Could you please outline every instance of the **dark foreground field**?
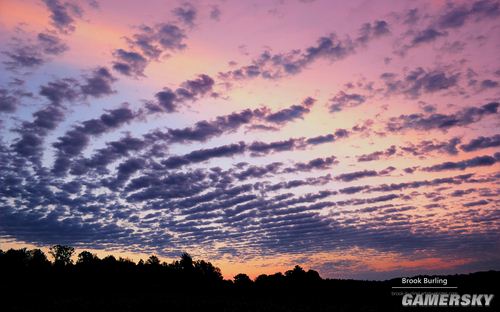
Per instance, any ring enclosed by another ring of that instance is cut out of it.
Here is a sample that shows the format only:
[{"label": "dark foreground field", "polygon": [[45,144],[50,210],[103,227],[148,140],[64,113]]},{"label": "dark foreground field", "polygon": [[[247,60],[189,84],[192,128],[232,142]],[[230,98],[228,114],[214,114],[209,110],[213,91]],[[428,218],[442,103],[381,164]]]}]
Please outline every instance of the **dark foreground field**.
[{"label": "dark foreground field", "polygon": [[[126,259],[116,259],[112,256],[100,259],[89,253],[80,253],[75,263],[61,250],[55,250],[53,263],[48,261],[45,255],[38,251],[21,249],[0,252],[0,311],[436,311],[500,311],[497,297],[493,298],[491,307],[443,307],[439,308],[421,307],[402,307],[402,297],[394,293],[402,291],[391,288],[401,285],[401,279],[382,281],[366,281],[323,279],[313,270],[305,271],[297,266],[283,274],[261,275],[254,281],[243,274],[238,275],[232,280],[224,280],[218,268],[202,260],[194,261],[185,253],[180,260],[169,264],[160,262],[156,257],[150,257],[147,261],[136,264]],[[489,271],[463,275],[441,276],[448,280],[448,286],[457,286],[456,293],[499,294],[500,271]]]}]

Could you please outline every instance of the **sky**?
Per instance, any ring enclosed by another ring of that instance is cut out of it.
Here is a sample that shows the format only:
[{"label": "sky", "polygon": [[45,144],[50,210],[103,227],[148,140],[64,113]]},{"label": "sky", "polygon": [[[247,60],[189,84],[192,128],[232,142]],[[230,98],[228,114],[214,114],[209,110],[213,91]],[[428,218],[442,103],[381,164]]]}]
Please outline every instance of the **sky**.
[{"label": "sky", "polygon": [[500,268],[500,139],[499,124],[500,72],[500,2],[491,0],[461,1],[323,1],[319,0],[223,1],[130,1],[0,0],[0,249],[26,246],[46,248],[54,244],[66,244],[102,255],[112,253],[136,260],[155,253],[167,262],[185,252],[218,265],[227,279],[241,272],[254,276],[287,270],[297,264],[331,278],[382,279],[415,274],[460,273]]}]

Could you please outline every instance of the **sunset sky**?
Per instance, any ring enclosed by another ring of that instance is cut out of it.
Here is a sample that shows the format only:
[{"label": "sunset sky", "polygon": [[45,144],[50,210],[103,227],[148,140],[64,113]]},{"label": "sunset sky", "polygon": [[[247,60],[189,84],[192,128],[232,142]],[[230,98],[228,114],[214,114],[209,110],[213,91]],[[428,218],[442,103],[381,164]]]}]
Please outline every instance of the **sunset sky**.
[{"label": "sunset sky", "polygon": [[217,264],[227,279],[242,271],[252,276],[286,270],[297,264],[331,278],[381,279],[424,273],[457,273],[500,268],[500,107],[500,2],[491,0],[467,1],[331,1],[327,0],[195,1],[130,1],[0,0],[0,249],[64,244],[106,255],[112,253],[137,260],[153,253],[170,262],[184,251]]}]

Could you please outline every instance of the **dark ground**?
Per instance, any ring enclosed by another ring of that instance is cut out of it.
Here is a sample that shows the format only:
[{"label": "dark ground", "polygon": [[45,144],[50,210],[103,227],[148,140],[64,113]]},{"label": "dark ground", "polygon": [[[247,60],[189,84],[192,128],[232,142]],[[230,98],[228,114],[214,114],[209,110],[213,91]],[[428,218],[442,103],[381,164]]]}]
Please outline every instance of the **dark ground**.
[{"label": "dark ground", "polygon": [[69,258],[59,257],[52,263],[38,252],[22,249],[0,252],[0,311],[212,311],[426,311],[500,311],[499,293],[500,271],[491,271],[460,275],[440,276],[448,279],[448,286],[457,286],[456,293],[496,294],[491,307],[443,307],[439,308],[421,307],[412,308],[402,307],[401,296],[393,296],[393,286],[402,286],[401,279],[382,281],[367,281],[323,279],[313,270],[305,271],[297,266],[284,274],[262,275],[253,281],[243,274],[236,276],[234,280],[223,280],[219,270],[203,260],[194,261],[185,253],[181,259],[170,264],[162,263],[153,256],[144,263],[136,264],[128,260],[111,257],[100,259],[91,254],[80,254],[75,265]]}]

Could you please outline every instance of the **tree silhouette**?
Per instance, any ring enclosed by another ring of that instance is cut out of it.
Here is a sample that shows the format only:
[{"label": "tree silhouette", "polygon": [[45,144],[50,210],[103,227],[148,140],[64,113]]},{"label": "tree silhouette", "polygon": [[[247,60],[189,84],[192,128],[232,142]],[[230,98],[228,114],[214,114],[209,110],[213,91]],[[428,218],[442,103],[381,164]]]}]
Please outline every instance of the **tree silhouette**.
[{"label": "tree silhouette", "polygon": [[308,270],[306,274],[306,278],[310,281],[316,282],[321,280],[321,276],[320,275],[317,271],[313,270]]},{"label": "tree silhouette", "polygon": [[182,252],[180,263],[181,268],[185,271],[192,271],[193,267],[193,260],[191,256],[188,253],[184,252],[183,254]]},{"label": "tree silhouette", "polygon": [[101,260],[103,264],[105,264],[107,266],[116,266],[117,261],[115,257],[112,255],[108,255]]},{"label": "tree silhouette", "polygon": [[296,265],[293,270],[289,270],[285,272],[285,276],[294,280],[300,280],[305,278],[306,273],[303,269],[303,268],[298,265]]},{"label": "tree silhouette", "polygon": [[23,271],[26,269],[30,259],[30,255],[27,249],[25,248],[21,248],[23,249],[10,249],[6,251],[3,258],[5,263],[7,267],[10,267],[10,269],[19,271]]},{"label": "tree silhouette", "polygon": [[54,264],[57,266],[66,266],[70,265],[74,262],[71,258],[74,252],[74,248],[69,246],[59,245],[55,245],[51,247],[49,252],[56,262]]},{"label": "tree silhouette", "polygon": [[49,266],[50,268],[50,262],[43,251],[39,249],[34,249],[29,251],[29,262],[28,264],[31,270],[37,271],[38,270],[44,270],[48,269]]},{"label": "tree silhouette", "polygon": [[78,254],[78,256],[76,264],[79,265],[89,266],[94,265],[99,261],[99,258],[94,254],[88,251],[82,251],[82,252]]},{"label": "tree silhouette", "polygon": [[193,267],[195,271],[200,277],[206,281],[218,281],[222,280],[222,275],[219,268],[215,267],[209,262],[207,262],[203,260],[199,260],[195,262],[194,263]]},{"label": "tree silhouette", "polygon": [[235,275],[233,279],[234,279],[234,284],[238,287],[247,288],[251,286],[252,285],[252,281],[247,274],[242,273],[238,273],[240,274]]},{"label": "tree silhouette", "polygon": [[152,255],[147,259],[146,264],[147,265],[153,266],[155,267],[160,266],[160,261],[158,257],[154,255]]}]

